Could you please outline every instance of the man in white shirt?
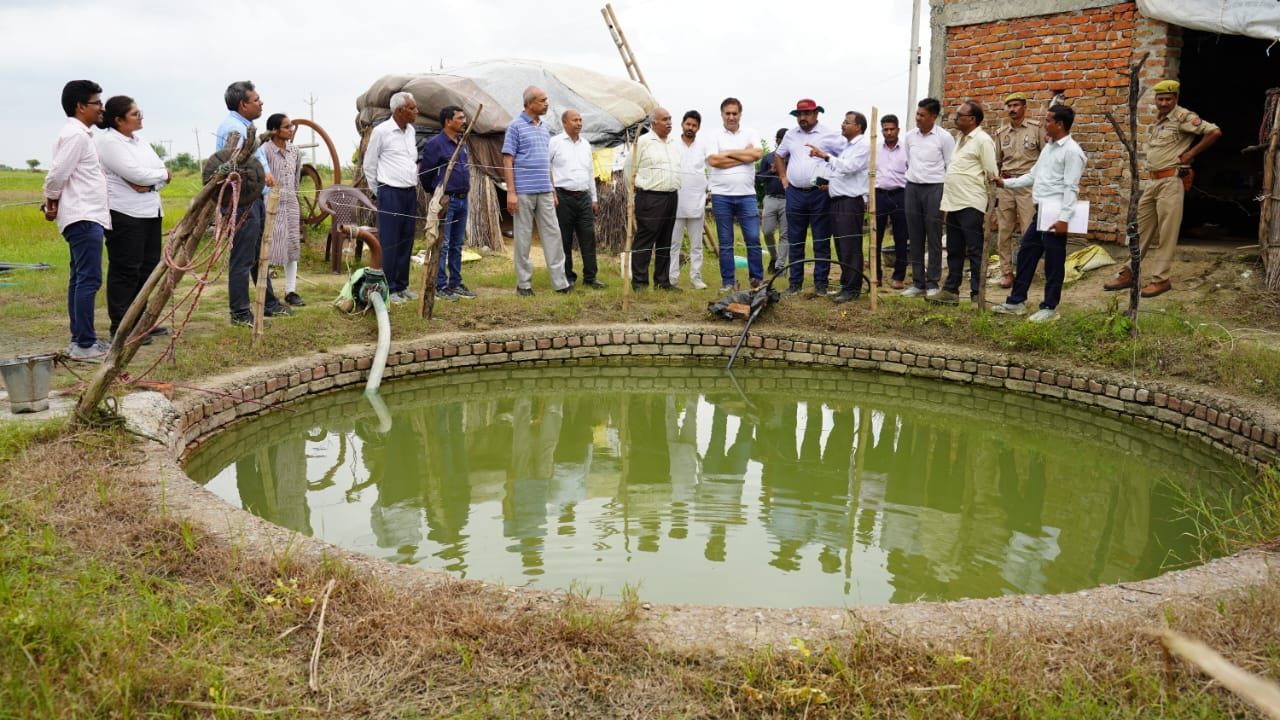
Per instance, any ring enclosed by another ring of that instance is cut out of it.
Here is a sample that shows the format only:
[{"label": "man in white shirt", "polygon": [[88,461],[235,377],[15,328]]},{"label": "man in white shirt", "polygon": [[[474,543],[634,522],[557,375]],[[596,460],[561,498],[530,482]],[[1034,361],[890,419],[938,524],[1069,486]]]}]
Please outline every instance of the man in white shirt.
[{"label": "man in white shirt", "polygon": [[818,122],[818,116],[825,110],[813,100],[806,98],[799,101],[791,113],[797,120],[797,126],[788,130],[775,152],[775,170],[785,188],[788,226],[789,263],[794,263],[789,270],[788,295],[802,290],[805,266],[798,262],[804,260],[806,240],[812,227],[814,267],[813,276],[815,295],[827,295],[831,259],[830,197],[817,183],[817,171],[822,162],[819,157],[811,154],[811,148],[818,148],[825,154],[838,155],[847,143],[841,134]]},{"label": "man in white shirt", "polygon": [[[946,171],[955,145],[953,137],[936,123],[942,106],[937,99],[927,98],[918,103],[915,118],[916,126],[902,139],[907,156],[905,204],[911,254],[912,286],[902,292],[903,297],[919,297],[938,290],[941,277],[942,243],[942,220],[940,208]],[[926,247],[928,258],[928,269],[926,274]]]},{"label": "man in white shirt", "polygon": [[832,300],[838,304],[858,299],[862,286],[864,261],[863,252],[863,221],[869,189],[870,147],[866,137],[867,119],[862,113],[851,111],[846,113],[841,128],[843,137],[847,142],[845,148],[836,156],[816,146],[809,146],[811,156],[823,160],[816,172],[820,176],[828,179],[830,224],[833,229],[838,261],[841,269],[841,290]]},{"label": "man in white shirt", "polygon": [[[1049,109],[1043,127],[1050,141],[1044,147],[1029,174],[1010,179],[997,178],[995,182],[999,187],[1014,188],[1032,187],[1032,198],[1037,208],[1031,223],[1021,240],[1016,256],[1015,276],[1011,292],[1005,303],[993,307],[994,313],[1020,315],[1025,313],[1025,302],[1036,267],[1043,254],[1045,278],[1044,298],[1038,311],[1027,319],[1032,322],[1048,322],[1058,319],[1056,308],[1060,301],[1065,274],[1066,248],[1068,223],[1075,213],[1080,181],[1086,164],[1085,153],[1069,134],[1074,121],[1074,110],[1064,105],[1055,105]],[[1061,207],[1049,230],[1041,231],[1039,215],[1044,201],[1055,200]]]},{"label": "man in white shirt", "polygon": [[582,257],[583,286],[602,290],[606,286],[597,279],[596,244],[594,224],[599,207],[593,167],[591,144],[580,136],[583,123],[582,113],[574,109],[566,109],[560,118],[564,132],[551,138],[548,149],[553,183],[557,197],[556,212],[564,253],[564,271],[569,284],[576,283],[577,275],[573,268],[572,253],[575,236]]},{"label": "man in white shirt", "polygon": [[763,281],[763,262],[759,233],[759,211],[756,204],[754,184],[755,164],[762,156],[759,134],[741,127],[742,104],[737,98],[730,97],[721,102],[723,129],[708,138],[704,149],[707,165],[711,166],[709,184],[717,233],[722,292],[731,292],[736,289],[733,225],[735,218],[740,225],[747,249],[748,273],[753,289]]},{"label": "man in white shirt", "polygon": [[955,122],[961,136],[948,167],[940,208],[946,215],[948,275],[940,290],[928,299],[936,302],[957,303],[965,260],[970,264],[970,299],[976,303],[980,284],[985,274],[984,245],[985,213],[991,198],[990,184],[999,174],[994,140],[981,128],[985,111],[977,101],[970,100],[961,104],[955,114]]},{"label": "man in white shirt", "polygon": [[374,190],[377,198],[379,239],[383,250],[383,265],[393,303],[403,303],[419,296],[408,287],[410,257],[414,240],[418,186],[416,132],[414,124],[419,107],[411,93],[402,91],[393,95],[390,100],[391,118],[374,127],[364,156],[363,169],[370,188]]},{"label": "man in white shirt", "polygon": [[706,285],[702,279],[703,249],[702,238],[708,187],[705,153],[697,137],[702,117],[696,109],[685,112],[682,120],[681,133],[677,147],[682,151],[681,172],[681,186],[677,193],[677,207],[675,224],[671,240],[671,254],[669,278],[670,285],[678,285],[681,248],[686,232],[689,240],[690,276],[691,286],[695,289],[705,289]]},{"label": "man in white shirt", "polygon": [[47,220],[54,221],[69,246],[71,259],[68,295],[68,309],[71,337],[68,353],[71,359],[87,362],[100,362],[109,347],[97,338],[94,326],[95,295],[102,283],[102,255],[105,230],[111,228],[106,177],[102,170],[90,127],[103,119],[102,87],[90,80],[75,80],[67,83],[62,90],[61,104],[68,119],[55,142],[53,149],[53,162],[43,184],[44,212]]}]

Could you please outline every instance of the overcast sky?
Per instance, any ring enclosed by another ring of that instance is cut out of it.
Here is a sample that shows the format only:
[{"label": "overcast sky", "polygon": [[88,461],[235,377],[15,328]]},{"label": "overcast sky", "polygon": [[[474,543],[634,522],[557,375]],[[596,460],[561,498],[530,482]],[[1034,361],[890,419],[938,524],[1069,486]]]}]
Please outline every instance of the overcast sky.
[{"label": "overcast sky", "polygon": [[[92,79],[104,87],[104,97],[123,93],[134,97],[145,114],[142,138],[167,145],[172,154],[198,151],[212,151],[213,131],[226,114],[221,95],[232,80],[251,79],[264,97],[264,117],[276,111],[307,118],[307,96],[316,96],[315,118],[333,138],[345,163],[355,148],[355,99],[384,74],[426,72],[486,59],[518,57],[568,63],[623,77],[627,75],[600,13],[604,0],[566,0],[534,3],[505,0],[335,2],[330,0],[194,3],[153,0],[102,2],[0,0],[0,74],[10,104],[0,137],[0,163],[22,168],[29,157],[49,165],[52,143],[65,117],[59,105],[61,87],[69,79]],[[719,101],[730,94],[744,102],[744,124],[771,138],[777,128],[794,124],[788,113],[800,97],[813,97],[829,111],[822,121],[838,128],[838,114],[850,109],[902,114],[906,105],[912,0],[865,3],[808,2],[794,9],[784,2],[695,2],[691,0],[615,0],[613,6],[655,97],[678,118],[687,109],[699,109],[707,126],[717,127]],[[928,93],[928,3],[922,0],[920,95]]]}]

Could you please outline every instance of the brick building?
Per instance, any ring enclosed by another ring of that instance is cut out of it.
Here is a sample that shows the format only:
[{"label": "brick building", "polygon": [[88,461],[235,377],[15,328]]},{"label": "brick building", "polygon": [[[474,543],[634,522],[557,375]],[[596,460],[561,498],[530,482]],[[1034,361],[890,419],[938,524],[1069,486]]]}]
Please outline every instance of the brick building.
[{"label": "brick building", "polygon": [[[1018,89],[1029,94],[1032,118],[1042,113],[1054,96],[1061,95],[1077,112],[1073,135],[1090,157],[1080,195],[1091,202],[1091,239],[1122,243],[1129,195],[1128,160],[1104,112],[1110,110],[1127,133],[1127,67],[1144,53],[1151,53],[1140,78],[1145,89],[1164,77],[1182,81],[1181,103],[1223,128],[1224,138],[1196,160],[1196,188],[1188,195],[1182,233],[1212,239],[1256,238],[1259,211],[1256,199],[1262,184],[1261,154],[1241,156],[1240,149],[1257,143],[1266,88],[1280,84],[1280,48],[1267,55],[1268,41],[1191,29],[1144,16],[1135,3],[1110,0],[930,0],[932,40],[929,94],[940,99],[948,111],[970,97],[988,107],[987,130],[993,132],[1003,117],[1003,96]],[[1139,142],[1155,114],[1154,99],[1149,90],[1139,99]]]}]

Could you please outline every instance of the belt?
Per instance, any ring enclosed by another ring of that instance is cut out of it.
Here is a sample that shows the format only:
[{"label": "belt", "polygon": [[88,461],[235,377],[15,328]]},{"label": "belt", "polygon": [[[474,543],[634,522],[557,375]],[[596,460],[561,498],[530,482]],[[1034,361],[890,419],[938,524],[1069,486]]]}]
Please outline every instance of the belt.
[{"label": "belt", "polygon": [[785,193],[781,194],[775,194],[771,193],[766,195],[769,197],[780,198],[785,198]]},{"label": "belt", "polygon": [[650,190],[642,188],[638,188],[637,192],[649,193],[652,194],[669,195],[676,194],[677,191],[673,190],[668,191],[664,191]]},{"label": "belt", "polygon": [[905,190],[905,187],[898,187],[896,188],[876,188],[877,192],[883,192],[887,193],[894,192],[901,192]]},{"label": "belt", "polygon": [[929,187],[936,186],[944,184],[940,182],[930,183],[923,183],[912,181],[907,181],[907,185],[912,185],[924,187]]},{"label": "belt", "polygon": [[577,196],[581,195],[588,194],[588,190],[582,190],[580,191],[557,187],[557,192],[562,192],[566,194]]},{"label": "belt", "polygon": [[456,199],[461,199],[465,200],[469,194],[466,192],[457,193],[453,192],[445,192],[444,195]]},{"label": "belt", "polygon": [[1165,169],[1148,172],[1149,179],[1156,180],[1177,176],[1179,168],[1177,166]]},{"label": "belt", "polygon": [[804,187],[799,187],[791,184],[790,188],[796,190],[800,192],[811,192],[817,189],[816,186]]}]

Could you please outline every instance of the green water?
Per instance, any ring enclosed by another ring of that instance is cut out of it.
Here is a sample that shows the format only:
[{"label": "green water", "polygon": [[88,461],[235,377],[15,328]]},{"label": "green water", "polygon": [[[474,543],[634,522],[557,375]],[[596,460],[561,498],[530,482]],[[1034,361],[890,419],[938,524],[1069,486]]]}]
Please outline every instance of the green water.
[{"label": "green water", "polygon": [[1153,576],[1196,556],[1172,486],[1222,482],[1228,469],[1215,455],[1129,423],[1065,404],[952,384],[857,373],[798,369],[741,370],[733,377],[708,367],[579,367],[453,374],[384,384],[382,413],[355,391],[320,397],[225,432],[206,445],[186,465],[190,475],[223,498],[282,526],[375,556],[502,584],[585,590],[617,598],[628,585],[644,600],[754,606],[847,606],[1068,591]]}]

